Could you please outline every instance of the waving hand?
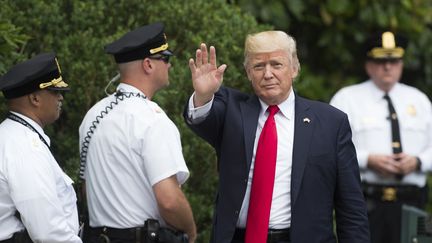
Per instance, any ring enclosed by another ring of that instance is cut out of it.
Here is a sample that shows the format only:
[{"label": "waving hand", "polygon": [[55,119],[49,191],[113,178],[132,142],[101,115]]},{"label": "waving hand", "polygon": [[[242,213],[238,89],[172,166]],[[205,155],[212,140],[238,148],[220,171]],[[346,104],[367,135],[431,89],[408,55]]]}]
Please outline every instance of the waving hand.
[{"label": "waving hand", "polygon": [[195,108],[203,105],[212,99],[214,93],[218,90],[222,83],[223,79],[223,75],[227,65],[224,64],[218,67],[216,63],[216,50],[212,45],[210,48],[210,58],[208,58],[208,53],[207,49],[206,44],[202,43],[200,47],[196,52],[196,59],[191,58],[189,61],[189,66],[191,71],[192,77],[193,86],[195,91],[194,102]]}]

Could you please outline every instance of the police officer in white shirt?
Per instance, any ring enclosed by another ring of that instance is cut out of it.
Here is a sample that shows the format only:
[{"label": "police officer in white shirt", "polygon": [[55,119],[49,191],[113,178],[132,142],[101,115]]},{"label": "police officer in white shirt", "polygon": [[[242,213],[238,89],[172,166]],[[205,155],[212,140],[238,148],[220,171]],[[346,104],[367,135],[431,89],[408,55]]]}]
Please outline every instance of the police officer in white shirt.
[{"label": "police officer in white shirt", "polygon": [[348,114],[353,134],[353,141],[356,147],[365,196],[368,202],[369,218],[372,242],[400,242],[401,222],[401,204],[407,204],[421,208],[425,207],[428,192],[426,172],[432,171],[432,108],[431,103],[425,94],[413,87],[400,83],[403,66],[403,57],[407,40],[401,36],[389,31],[385,31],[371,37],[367,42],[367,59],[364,67],[370,79],[362,83],[343,88],[335,94],[330,103]]},{"label": "police officer in white shirt", "polygon": [[63,172],[50,151],[50,138],[44,133],[43,128],[57,120],[60,114],[63,97],[61,92],[69,90],[68,85],[62,78],[60,68],[54,53],[45,53],[36,56],[11,68],[0,80],[0,89],[6,99],[9,112],[6,118],[0,125],[0,242],[60,242],[77,243],[82,242],[78,236],[78,219],[75,192],[72,185],[73,181]]},{"label": "police officer in white shirt", "polygon": [[196,237],[196,228],[190,206],[180,187],[187,180],[189,173],[183,157],[179,131],[165,113],[152,99],[156,92],[168,85],[168,71],[171,66],[169,62],[172,52],[168,50],[168,45],[162,23],[155,23],[133,30],[105,47],[106,52],[114,55],[122,80],[115,93],[101,100],[88,111],[79,129],[81,157],[81,175],[85,179],[87,202],[89,213],[91,242],[95,242],[99,239],[108,239],[113,242],[183,242],[187,238],[161,239],[168,236],[159,231],[159,241],[149,241],[152,239],[140,239],[142,235],[148,235],[148,228],[142,226],[149,220],[157,220],[161,226],[186,233],[190,242],[194,242]]}]

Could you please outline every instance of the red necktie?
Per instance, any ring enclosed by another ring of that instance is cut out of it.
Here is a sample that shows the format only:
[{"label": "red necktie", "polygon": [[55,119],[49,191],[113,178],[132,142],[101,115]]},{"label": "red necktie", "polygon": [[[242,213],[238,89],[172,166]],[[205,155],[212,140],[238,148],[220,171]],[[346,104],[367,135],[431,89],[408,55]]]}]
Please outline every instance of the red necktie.
[{"label": "red necktie", "polygon": [[277,150],[277,131],[274,116],[280,109],[276,106],[268,106],[269,115],[261,132],[257,147],[253,175],[249,206],[246,226],[245,243],[264,243],[267,241],[267,237],[271,204],[274,184]]}]

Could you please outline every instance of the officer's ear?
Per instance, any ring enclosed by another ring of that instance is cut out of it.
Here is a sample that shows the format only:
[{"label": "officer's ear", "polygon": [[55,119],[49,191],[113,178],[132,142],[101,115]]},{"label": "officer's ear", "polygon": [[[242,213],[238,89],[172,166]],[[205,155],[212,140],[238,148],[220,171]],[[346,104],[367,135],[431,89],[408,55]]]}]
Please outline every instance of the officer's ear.
[{"label": "officer's ear", "polygon": [[27,95],[28,100],[31,105],[34,106],[39,106],[40,104],[41,98],[39,92],[34,92],[32,93]]},{"label": "officer's ear", "polygon": [[146,58],[142,61],[141,65],[143,70],[147,73],[151,73],[152,72],[154,68],[154,64],[152,62],[150,58]]},{"label": "officer's ear", "polygon": [[32,93],[28,95],[27,94],[28,101],[29,99],[30,104],[35,105],[39,104],[40,99],[39,95],[35,92]]}]

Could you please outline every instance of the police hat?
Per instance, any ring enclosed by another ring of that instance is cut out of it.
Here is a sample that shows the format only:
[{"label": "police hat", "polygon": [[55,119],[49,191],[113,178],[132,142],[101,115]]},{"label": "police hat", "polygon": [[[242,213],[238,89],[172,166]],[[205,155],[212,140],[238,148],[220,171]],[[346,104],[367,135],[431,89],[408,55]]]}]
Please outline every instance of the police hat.
[{"label": "police hat", "polygon": [[127,33],[119,39],[110,44],[105,47],[105,51],[110,54],[114,55],[115,61],[118,63],[123,63],[143,59],[146,57],[156,54],[169,55],[173,55],[171,51],[168,49],[168,45],[165,33],[164,32],[164,25],[161,23],[155,23],[149,25],[143,26],[132,31]]},{"label": "police hat", "polygon": [[366,43],[366,54],[368,59],[401,59],[404,54],[406,46],[406,39],[402,36],[394,33],[390,31],[386,31],[384,32],[380,32],[371,36]]},{"label": "police hat", "polygon": [[6,99],[10,99],[20,97],[31,93],[35,91],[43,89],[61,91],[68,91],[70,90],[67,83],[62,79],[60,66],[59,65],[55,53],[42,53],[28,60],[14,66],[4,75],[0,78],[0,89],[3,93]]}]

